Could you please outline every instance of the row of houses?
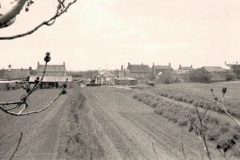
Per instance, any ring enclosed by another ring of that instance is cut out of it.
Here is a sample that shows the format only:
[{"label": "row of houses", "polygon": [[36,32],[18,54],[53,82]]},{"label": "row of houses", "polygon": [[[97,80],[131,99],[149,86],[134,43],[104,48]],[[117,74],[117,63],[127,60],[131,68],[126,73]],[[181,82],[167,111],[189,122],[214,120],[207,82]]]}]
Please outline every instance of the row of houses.
[{"label": "row of houses", "polygon": [[[26,80],[27,77],[29,77],[29,81],[30,83],[34,83],[34,82],[37,77],[41,78],[45,67],[45,65],[42,65],[38,62],[36,71],[35,69],[34,71],[30,66],[29,69],[22,69],[24,68],[18,69],[13,69],[11,65],[8,66],[8,69],[4,69],[0,70],[0,84],[13,83],[21,83],[21,82]],[[68,79],[68,82],[70,86],[72,81],[72,76],[67,76],[67,72],[65,64],[65,62],[64,61],[62,65],[47,65],[47,66],[44,78],[40,87],[41,88],[56,88],[61,87],[64,82]]]},{"label": "row of houses", "polygon": [[[118,77],[129,77],[134,78],[140,81],[145,81],[151,79],[158,79],[158,77],[162,74],[166,72],[169,72],[177,74],[181,77],[183,75],[187,75],[189,72],[194,70],[193,66],[183,66],[179,65],[179,68],[176,70],[173,69],[170,62],[168,65],[157,65],[153,64],[151,68],[147,65],[143,64],[143,63],[139,65],[127,63],[129,64],[125,70],[122,65],[118,75]],[[233,72],[239,76],[240,74],[240,65],[236,64],[225,64],[230,67],[229,69],[225,69],[219,66],[204,66],[200,68],[202,70],[210,75],[211,75],[211,77],[210,81],[223,81],[227,80],[227,76],[226,76],[228,72]]]}]

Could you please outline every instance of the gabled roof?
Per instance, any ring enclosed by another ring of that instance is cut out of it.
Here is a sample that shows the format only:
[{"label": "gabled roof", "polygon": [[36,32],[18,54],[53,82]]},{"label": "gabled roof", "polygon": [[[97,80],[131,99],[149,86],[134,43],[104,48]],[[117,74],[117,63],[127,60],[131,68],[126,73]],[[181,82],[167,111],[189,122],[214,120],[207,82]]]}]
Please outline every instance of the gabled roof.
[{"label": "gabled roof", "polygon": [[166,66],[162,65],[158,65],[154,66],[155,69],[168,70],[173,70],[173,68],[171,66],[167,65]]},{"label": "gabled roof", "polygon": [[[46,72],[66,72],[66,70],[65,65],[47,65]],[[36,71],[41,72],[43,72],[45,65],[38,65],[37,69],[36,70]]]},{"label": "gabled roof", "polygon": [[4,79],[24,79],[28,77],[29,75],[30,77],[30,73],[29,69],[11,69],[10,71],[8,70],[4,70],[4,72],[1,78]]},{"label": "gabled roof", "polygon": [[190,66],[191,67],[181,67],[183,66],[179,67],[178,71],[179,70],[192,70],[194,69]]},{"label": "gabled roof", "polygon": [[144,73],[142,72],[146,73],[150,73],[151,71],[150,67],[147,65],[142,65],[144,64],[140,65],[128,65],[128,66],[127,70],[128,68],[131,72],[136,73]]},{"label": "gabled roof", "polygon": [[106,70],[103,70],[98,73],[101,75],[107,77],[114,77],[116,76],[112,73]]},{"label": "gabled roof", "polygon": [[219,66],[203,66],[202,68],[206,70],[208,72],[226,72],[226,70]]}]

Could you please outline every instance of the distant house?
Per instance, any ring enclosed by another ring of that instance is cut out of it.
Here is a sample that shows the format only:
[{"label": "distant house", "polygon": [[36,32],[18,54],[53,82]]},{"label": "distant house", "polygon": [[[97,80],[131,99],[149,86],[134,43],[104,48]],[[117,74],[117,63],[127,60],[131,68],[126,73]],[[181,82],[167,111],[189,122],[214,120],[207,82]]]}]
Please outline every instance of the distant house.
[{"label": "distant house", "polygon": [[[63,62],[63,65],[47,65],[45,76],[67,76],[67,70],[66,72],[65,62]],[[45,65],[40,65],[38,61],[38,67],[37,65],[36,73],[38,76],[42,76],[42,74],[44,70]]]},{"label": "distant house", "polygon": [[104,84],[108,85],[110,84],[114,84],[114,79],[116,76],[112,73],[110,71],[104,70],[99,71],[96,75],[95,73],[92,78],[92,79],[95,83],[96,84]]},{"label": "distant house", "polygon": [[179,65],[179,67],[177,71],[178,74],[183,74],[187,73],[191,71],[193,71],[193,69],[192,65],[190,66],[183,66]]},{"label": "distant house", "polygon": [[128,68],[130,72],[129,74],[129,78],[130,77],[140,80],[143,80],[150,79],[151,75],[151,70],[149,66],[148,65],[144,65],[143,63],[140,65],[135,65],[135,64],[133,65],[129,63],[128,64],[127,70]]},{"label": "distant house", "polygon": [[17,80],[26,80],[27,77],[30,76],[30,72],[29,69],[22,69],[24,68],[18,69],[12,69],[11,65],[10,64],[7,70],[3,69],[0,74],[1,77],[0,78],[2,80],[10,81]]},{"label": "distant house", "polygon": [[[73,79],[72,76],[67,76],[67,71],[65,66],[65,62],[63,62],[63,65],[47,65],[45,75],[41,85],[40,88],[57,88],[62,86],[64,82],[68,79],[68,86],[71,86],[72,84]],[[40,79],[42,75],[45,67],[45,65],[40,65],[38,61],[38,63],[37,68],[35,72],[36,75],[31,75],[30,78],[30,83],[34,83],[36,77],[40,77]]]},{"label": "distant house", "polygon": [[159,79],[159,77],[162,73],[167,72],[172,72],[173,70],[172,66],[171,68],[171,63],[168,64],[170,65],[154,65],[154,64],[153,62],[152,71],[151,78],[153,79],[157,78],[155,79]]},{"label": "distant house", "polygon": [[118,71],[118,76],[116,76],[120,78],[125,77],[129,77],[130,75],[130,70],[128,69],[124,69],[122,65],[121,67],[121,69],[122,70]]},{"label": "distant house", "polygon": [[171,64],[170,62],[169,65],[154,65],[154,64],[153,62],[152,70],[154,75],[159,75],[157,74],[162,73],[168,71],[173,71],[173,67],[172,69]]},{"label": "distant house", "polygon": [[211,77],[210,80],[211,81],[226,81],[226,75],[227,71],[221,67],[219,66],[205,66],[201,68],[204,72],[209,73]]}]

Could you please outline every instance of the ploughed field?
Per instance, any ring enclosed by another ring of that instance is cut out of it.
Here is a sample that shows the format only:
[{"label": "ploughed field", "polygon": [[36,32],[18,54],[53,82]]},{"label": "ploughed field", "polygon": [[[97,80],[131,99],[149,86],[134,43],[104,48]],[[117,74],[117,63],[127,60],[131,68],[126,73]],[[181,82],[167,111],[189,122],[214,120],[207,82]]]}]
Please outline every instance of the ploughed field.
[{"label": "ploughed field", "polygon": [[[132,90],[106,87],[93,87],[81,88],[75,84],[73,89],[69,90],[67,94],[62,96],[49,108],[41,113],[20,117],[8,115],[0,110],[0,159],[9,159],[12,155],[16,148],[20,137],[20,132],[23,132],[22,140],[13,158],[14,159],[110,159],[108,160],[117,159],[184,159],[184,153],[186,158],[194,160],[206,158],[206,154],[198,137],[194,132],[189,132],[188,125],[188,117],[194,115],[194,109],[196,105],[175,99],[161,94],[161,89],[164,86],[140,90],[136,89]],[[220,154],[216,148],[217,141],[226,135],[238,134],[238,129],[231,120],[223,114],[213,110],[209,110],[206,115],[207,119],[204,123],[208,126],[206,133],[211,154],[212,159],[221,159]],[[29,101],[30,107],[25,112],[43,108],[56,97],[60,90],[54,89],[48,89],[44,90],[38,90],[31,96]],[[0,101],[12,101],[17,100],[26,92],[22,90],[0,92]],[[213,133],[218,135],[211,135],[209,125],[215,129]],[[197,105],[201,114],[205,108]],[[168,89],[165,86],[165,91],[171,92],[172,87]],[[220,126],[220,132],[216,126],[216,121]],[[230,159],[236,159],[235,155]]]},{"label": "ploughed field", "polygon": [[[205,154],[202,146],[197,136],[193,133],[189,133],[187,128],[180,126],[176,123],[174,123],[165,117],[159,115],[154,112],[154,108],[139,101],[136,101],[131,95],[136,94],[134,90],[124,90],[112,88],[86,88],[82,91],[87,100],[86,105],[91,111],[93,115],[92,123],[95,129],[99,142],[104,150],[105,151],[101,158],[104,159],[158,159],[180,159],[184,159],[182,148],[183,143],[185,155],[186,155],[187,159],[201,159]],[[220,157],[214,145],[210,143],[210,150],[213,157]]]}]

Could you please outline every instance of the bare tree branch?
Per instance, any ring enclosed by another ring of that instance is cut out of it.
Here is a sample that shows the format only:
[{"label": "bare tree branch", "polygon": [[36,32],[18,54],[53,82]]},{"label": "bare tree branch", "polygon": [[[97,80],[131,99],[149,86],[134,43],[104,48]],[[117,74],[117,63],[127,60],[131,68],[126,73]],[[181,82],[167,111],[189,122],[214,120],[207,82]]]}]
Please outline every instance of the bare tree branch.
[{"label": "bare tree branch", "polygon": [[186,155],[184,149],[184,144],[182,142],[182,151],[184,156],[184,160],[188,160],[186,158]]},{"label": "bare tree branch", "polygon": [[10,159],[11,160],[12,160],[12,159],[17,151],[21,142],[23,133],[21,132],[19,141],[17,146],[15,150]]},{"label": "bare tree branch", "polygon": [[154,143],[152,143],[153,150],[155,154],[157,160],[159,160],[159,159],[156,152],[154,145]]},{"label": "bare tree branch", "polygon": [[211,89],[212,94],[215,101],[221,105],[221,108],[218,106],[217,107],[221,109],[224,110],[224,111],[227,115],[228,116],[240,126],[240,122],[231,115],[226,109],[223,103],[224,101],[224,96],[227,90],[227,88],[223,88],[223,92],[221,100],[216,97],[213,91],[213,89]]},{"label": "bare tree branch", "polygon": [[[49,26],[53,25],[56,19],[62,15],[63,13],[67,12],[67,11],[70,7],[72,5],[78,1],[76,0],[73,1],[69,3],[68,4],[62,11],[61,10],[59,14],[58,11],[55,15],[48,20],[41,23],[37,26],[31,30],[25,33],[20,34],[12,36],[6,37],[0,37],[0,40],[11,40],[17,38],[23,37],[31,34],[38,30],[40,27],[45,26],[43,25]],[[62,1],[58,0],[60,5],[61,6],[65,6],[64,3],[65,0]]]},{"label": "bare tree branch", "polygon": [[[43,73],[40,81],[38,83],[38,81],[36,82],[34,87],[28,92],[28,94],[18,101],[8,102],[0,102],[0,105],[4,106],[5,105],[17,104],[19,106],[25,103],[26,102],[28,97],[35,91],[36,91],[36,90],[42,82],[43,79],[45,75],[47,64],[50,60],[51,59],[50,54],[50,52],[47,52],[45,57],[44,60],[46,61]],[[48,61],[46,60],[49,59]]]},{"label": "bare tree branch", "polygon": [[8,22],[13,19],[18,15],[16,14],[19,14],[23,7],[27,1],[28,0],[19,0],[15,6],[9,11],[5,14],[0,17],[0,28],[9,26],[7,25],[7,21]]},{"label": "bare tree branch", "polygon": [[10,110],[7,110],[0,106],[0,109],[6,113],[11,115],[18,116],[24,116],[36,113],[39,113],[47,109],[63,94],[64,87],[63,89],[54,100],[51,101],[47,106],[42,109],[35,111],[28,112],[26,113],[22,113],[26,108],[26,106],[24,106],[24,108],[19,112],[18,113],[9,111]]}]

